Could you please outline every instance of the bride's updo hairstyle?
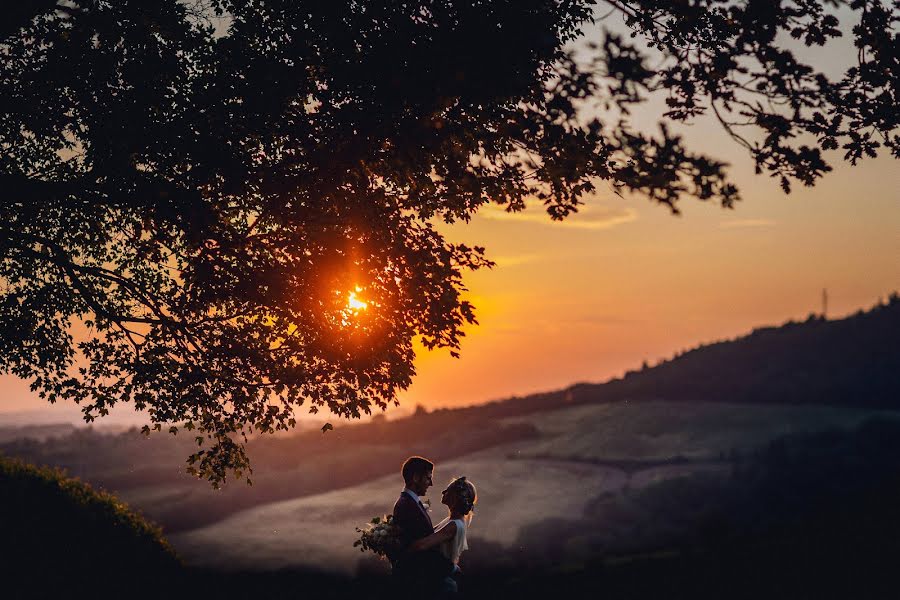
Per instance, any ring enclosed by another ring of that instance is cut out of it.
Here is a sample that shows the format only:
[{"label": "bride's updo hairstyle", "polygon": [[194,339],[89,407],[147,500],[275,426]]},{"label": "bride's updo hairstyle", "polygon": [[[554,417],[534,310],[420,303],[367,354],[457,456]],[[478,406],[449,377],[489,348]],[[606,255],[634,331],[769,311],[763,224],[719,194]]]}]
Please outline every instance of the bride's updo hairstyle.
[{"label": "bride's updo hairstyle", "polygon": [[477,501],[477,491],[475,485],[463,476],[452,481],[447,488],[459,501],[462,514],[467,515],[472,511]]}]

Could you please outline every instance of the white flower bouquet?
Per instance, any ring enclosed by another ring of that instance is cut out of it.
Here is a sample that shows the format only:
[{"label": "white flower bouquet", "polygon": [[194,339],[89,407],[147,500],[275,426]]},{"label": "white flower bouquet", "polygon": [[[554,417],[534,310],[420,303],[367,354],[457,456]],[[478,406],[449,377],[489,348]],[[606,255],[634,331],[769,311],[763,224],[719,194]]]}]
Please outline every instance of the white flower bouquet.
[{"label": "white flower bouquet", "polygon": [[375,517],[362,528],[357,527],[356,531],[360,533],[359,539],[354,542],[354,547],[360,547],[361,552],[369,550],[379,556],[392,561],[396,558],[401,547],[400,543],[399,528],[393,524],[393,515],[384,515],[380,517]]}]

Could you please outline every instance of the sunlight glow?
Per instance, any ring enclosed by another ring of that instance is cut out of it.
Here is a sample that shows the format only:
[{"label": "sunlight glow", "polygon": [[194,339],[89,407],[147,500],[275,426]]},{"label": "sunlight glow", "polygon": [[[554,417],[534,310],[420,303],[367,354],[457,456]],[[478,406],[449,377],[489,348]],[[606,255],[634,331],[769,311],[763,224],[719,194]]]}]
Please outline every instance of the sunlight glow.
[{"label": "sunlight glow", "polygon": [[368,303],[357,298],[356,293],[362,290],[358,285],[355,290],[349,293],[347,305],[349,309],[356,312],[367,309]]}]

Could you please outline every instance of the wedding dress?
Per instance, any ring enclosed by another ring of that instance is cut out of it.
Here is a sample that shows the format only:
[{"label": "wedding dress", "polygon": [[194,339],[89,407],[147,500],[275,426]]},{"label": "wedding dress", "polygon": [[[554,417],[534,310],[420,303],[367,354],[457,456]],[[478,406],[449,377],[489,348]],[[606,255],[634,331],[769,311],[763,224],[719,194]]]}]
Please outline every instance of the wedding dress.
[{"label": "wedding dress", "polygon": [[[446,541],[441,543],[440,548],[441,553],[456,565],[462,552],[468,549],[466,537],[467,527],[472,518],[466,518],[462,519],[456,519],[452,521],[456,523],[456,533],[454,537]],[[448,516],[435,527],[435,532],[450,524],[451,520]]]}]

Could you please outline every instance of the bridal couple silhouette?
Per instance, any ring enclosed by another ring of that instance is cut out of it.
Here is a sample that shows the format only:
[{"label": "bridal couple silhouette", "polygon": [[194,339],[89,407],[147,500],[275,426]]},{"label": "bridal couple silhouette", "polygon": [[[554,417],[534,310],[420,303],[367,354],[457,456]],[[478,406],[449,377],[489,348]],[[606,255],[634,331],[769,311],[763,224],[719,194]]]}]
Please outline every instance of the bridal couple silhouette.
[{"label": "bridal couple silhouette", "polygon": [[449,516],[435,526],[432,522],[428,506],[422,499],[433,484],[434,463],[420,456],[413,456],[405,461],[401,471],[405,486],[393,508],[393,522],[399,530],[400,550],[391,560],[393,573],[398,590],[403,597],[436,598],[456,595],[458,591],[458,581],[461,571],[458,564],[461,553],[467,549],[467,531],[471,522],[473,508],[477,500],[475,485],[464,477],[455,478],[441,493],[441,502],[449,509]]}]

